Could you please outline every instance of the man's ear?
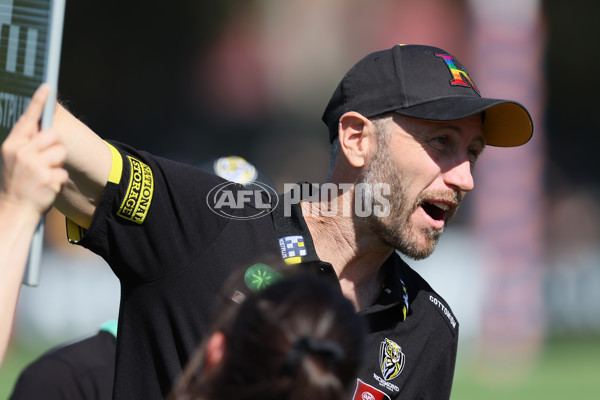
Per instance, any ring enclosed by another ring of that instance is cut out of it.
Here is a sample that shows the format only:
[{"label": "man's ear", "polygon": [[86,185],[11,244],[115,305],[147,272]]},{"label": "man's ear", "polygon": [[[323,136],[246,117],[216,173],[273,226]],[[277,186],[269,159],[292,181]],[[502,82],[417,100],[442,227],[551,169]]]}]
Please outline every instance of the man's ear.
[{"label": "man's ear", "polygon": [[355,167],[359,168],[364,166],[371,152],[375,151],[376,146],[375,127],[366,117],[359,113],[352,111],[343,114],[339,121],[338,130],[340,148],[344,154],[349,164]]},{"label": "man's ear", "polygon": [[205,358],[204,367],[205,371],[209,371],[215,368],[221,362],[224,357],[225,353],[226,339],[224,333],[220,331],[217,331],[210,336],[207,342],[205,352]]}]

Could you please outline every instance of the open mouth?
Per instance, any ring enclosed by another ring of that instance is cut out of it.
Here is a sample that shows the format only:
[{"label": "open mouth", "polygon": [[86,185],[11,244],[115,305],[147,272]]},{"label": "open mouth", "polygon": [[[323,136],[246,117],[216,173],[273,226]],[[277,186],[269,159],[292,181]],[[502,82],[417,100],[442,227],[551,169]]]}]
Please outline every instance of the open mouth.
[{"label": "open mouth", "polygon": [[437,202],[429,202],[425,201],[421,203],[421,206],[426,213],[430,217],[434,220],[439,221],[444,221],[446,218],[451,207],[447,203]]}]

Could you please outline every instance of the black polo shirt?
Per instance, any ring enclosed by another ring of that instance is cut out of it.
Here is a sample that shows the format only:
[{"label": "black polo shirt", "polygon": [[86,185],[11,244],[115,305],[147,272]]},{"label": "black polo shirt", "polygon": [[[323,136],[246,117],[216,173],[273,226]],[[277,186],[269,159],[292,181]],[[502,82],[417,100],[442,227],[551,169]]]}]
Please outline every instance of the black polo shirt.
[{"label": "black polo shirt", "polygon": [[[379,297],[374,304],[358,313],[366,319],[368,329],[366,361],[359,375],[353,400],[376,399],[449,399],[457,354],[458,332],[458,323],[447,303],[439,296],[421,276],[412,269],[394,252],[381,267],[385,272],[385,280]],[[303,242],[304,253],[301,262],[316,262],[320,267],[319,273],[336,276],[332,266],[317,257],[312,237],[305,221],[299,204],[295,203],[290,208],[289,216],[283,215],[283,207],[276,208],[272,214],[278,239],[291,237]],[[315,196],[309,183],[300,183],[300,198],[305,199]],[[289,255],[284,251],[281,255],[285,258]],[[285,196],[281,196],[280,205]]]},{"label": "black polo shirt", "polygon": [[19,376],[10,398],[12,400],[29,400],[33,399],[56,400],[112,400],[115,358],[115,336],[110,332],[102,329],[95,335],[75,342],[62,345],[51,349],[26,367]]},{"label": "black polo shirt", "polygon": [[[311,237],[298,205],[293,207],[292,216],[278,217],[276,211],[258,219],[261,204],[247,204],[235,210],[230,219],[218,214],[206,203],[215,188],[227,181],[191,166],[156,157],[122,144],[112,143],[113,169],[88,232],[68,223],[69,238],[103,257],[121,281],[121,298],[114,392],[114,399],[160,399],[164,398],[209,326],[213,313],[211,305],[218,296],[222,285],[234,270],[275,254],[286,259],[308,261],[317,259]],[[370,329],[367,352],[367,362],[359,377],[355,398],[362,399],[367,391],[376,398],[448,398],[455,362],[458,326],[449,307],[419,276],[395,254],[383,266],[386,270],[386,284],[377,303],[361,312],[367,319]],[[335,274],[329,264],[321,262],[321,273]],[[408,313],[404,322],[403,310],[406,304]]]}]

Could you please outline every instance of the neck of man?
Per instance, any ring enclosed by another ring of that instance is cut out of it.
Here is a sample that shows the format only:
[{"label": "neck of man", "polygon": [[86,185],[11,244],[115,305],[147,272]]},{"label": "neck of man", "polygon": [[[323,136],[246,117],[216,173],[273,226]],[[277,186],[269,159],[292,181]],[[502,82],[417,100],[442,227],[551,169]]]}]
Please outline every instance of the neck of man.
[{"label": "neck of man", "polygon": [[[341,211],[332,216],[325,216],[322,209],[331,210],[331,204],[327,203],[301,201],[303,215],[312,237],[317,254],[321,260],[331,263],[338,277],[344,295],[354,304],[355,308],[359,311],[373,304],[381,292],[384,279],[383,272],[380,267],[394,250],[371,231],[365,218],[357,218],[352,211],[347,216]],[[332,200],[337,202],[337,210],[351,209],[354,190],[349,190]]]}]

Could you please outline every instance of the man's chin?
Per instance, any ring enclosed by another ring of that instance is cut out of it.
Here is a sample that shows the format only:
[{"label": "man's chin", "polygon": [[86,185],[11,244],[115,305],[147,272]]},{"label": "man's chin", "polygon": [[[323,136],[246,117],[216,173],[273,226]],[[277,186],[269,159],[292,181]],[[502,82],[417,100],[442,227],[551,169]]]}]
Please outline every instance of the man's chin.
[{"label": "man's chin", "polygon": [[416,261],[424,259],[428,257],[433,253],[441,235],[442,231],[437,231],[427,237],[423,237],[410,241],[404,240],[397,242],[395,246],[391,246],[404,255]]},{"label": "man's chin", "polygon": [[430,256],[433,252],[433,250],[429,251],[417,251],[411,250],[406,252],[399,249],[397,250],[402,254],[415,261],[423,260],[424,259]]},{"label": "man's chin", "polygon": [[414,260],[421,260],[430,256],[433,252],[443,232],[443,229],[436,230],[431,228],[419,227],[408,223],[402,227],[396,224],[387,224],[383,221],[379,219],[372,219],[370,222],[373,232],[379,236],[387,245]]}]

